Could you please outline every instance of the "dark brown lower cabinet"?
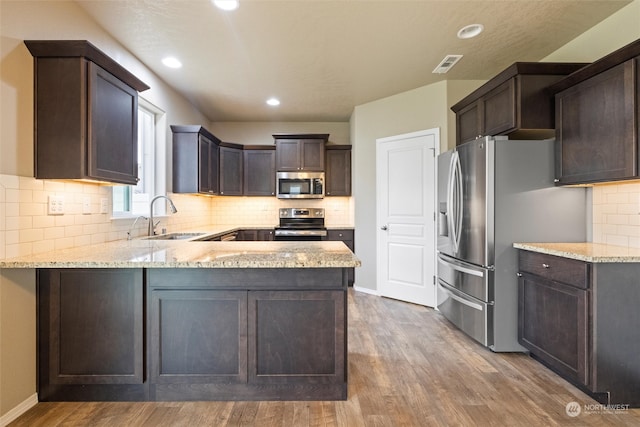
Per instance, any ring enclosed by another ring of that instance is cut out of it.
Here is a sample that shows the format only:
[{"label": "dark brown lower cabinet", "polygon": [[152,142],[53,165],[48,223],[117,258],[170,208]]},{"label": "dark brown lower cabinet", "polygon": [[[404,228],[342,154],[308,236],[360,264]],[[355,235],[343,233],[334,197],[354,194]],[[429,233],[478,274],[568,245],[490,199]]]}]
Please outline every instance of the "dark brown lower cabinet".
[{"label": "dark brown lower cabinet", "polygon": [[519,320],[518,328],[519,342],[530,351],[531,355],[600,402],[606,404],[622,404],[640,408],[640,309],[640,263],[592,263],[534,252],[519,250]]},{"label": "dark brown lower cabinet", "polygon": [[579,289],[522,272],[519,283],[521,324],[520,337],[521,344],[532,351],[538,357],[569,377],[588,386],[590,382],[588,367],[591,354],[588,339],[589,314],[587,305],[589,294],[587,290]]},{"label": "dark brown lower cabinet", "polygon": [[[346,229],[331,229],[327,230],[327,235],[325,239],[331,241],[340,241],[344,242],[347,247],[353,252],[355,252],[355,246],[354,229],[344,228]],[[355,279],[355,267],[347,269],[348,282],[349,286],[353,286]]]},{"label": "dark brown lower cabinet", "polygon": [[187,383],[245,383],[247,378],[247,291],[206,290],[158,290],[151,292],[150,347],[150,378],[153,384]]},{"label": "dark brown lower cabinet", "polygon": [[[252,383],[261,384],[280,384],[335,385],[341,386],[345,383],[346,367],[346,338],[343,326],[346,320],[344,291],[255,291],[249,293],[249,378]],[[299,398],[311,398],[311,394]]]},{"label": "dark brown lower cabinet", "polygon": [[38,319],[38,396],[40,401],[59,400],[79,401],[88,400],[144,400],[146,396],[144,366],[143,297],[144,293],[142,269],[38,269],[37,299]]},{"label": "dark brown lower cabinet", "polygon": [[146,401],[227,400],[345,400],[347,391],[347,353],[346,276],[343,268],[253,269],[160,268],[156,269],[39,269],[37,286],[38,344],[38,395],[40,401]]},{"label": "dark brown lower cabinet", "polygon": [[150,340],[150,400],[168,401],[177,400],[345,400],[347,388],[346,284],[342,269],[147,269],[149,309]]}]

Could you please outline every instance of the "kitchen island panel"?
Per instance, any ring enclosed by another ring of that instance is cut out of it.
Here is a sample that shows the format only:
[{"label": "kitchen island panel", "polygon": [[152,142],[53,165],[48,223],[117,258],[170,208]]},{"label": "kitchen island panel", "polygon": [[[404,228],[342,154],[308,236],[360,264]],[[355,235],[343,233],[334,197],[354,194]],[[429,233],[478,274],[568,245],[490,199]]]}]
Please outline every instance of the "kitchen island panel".
[{"label": "kitchen island panel", "polygon": [[38,271],[37,297],[38,317],[38,372],[39,386],[38,395],[40,401],[59,400],[143,400],[147,397],[144,382],[143,310],[143,274],[141,269],[116,270],[94,269],[54,269]]},{"label": "kitchen island panel", "polygon": [[184,269],[178,268],[174,269],[147,269],[147,279],[154,289],[214,289],[277,290],[306,289],[310,290],[327,289],[346,289],[347,284],[346,272],[344,268],[239,268],[212,268]]},{"label": "kitchen island panel", "polygon": [[346,293],[339,291],[277,291],[273,292],[249,292],[249,339],[250,379],[258,383],[299,383],[318,384],[327,383],[346,384],[346,311]]},{"label": "kitchen island panel", "polygon": [[247,362],[246,352],[247,338],[247,327],[246,314],[247,294],[243,291],[195,290],[155,290],[150,293],[150,336],[151,344],[149,353],[151,370],[150,383],[179,383],[246,382]]}]

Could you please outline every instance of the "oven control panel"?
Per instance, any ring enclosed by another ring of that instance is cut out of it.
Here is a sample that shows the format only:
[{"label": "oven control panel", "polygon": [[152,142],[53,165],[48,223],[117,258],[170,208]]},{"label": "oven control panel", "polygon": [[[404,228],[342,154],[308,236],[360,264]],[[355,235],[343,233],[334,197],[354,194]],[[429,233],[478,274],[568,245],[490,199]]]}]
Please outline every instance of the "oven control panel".
[{"label": "oven control panel", "polygon": [[279,218],[324,218],[324,208],[279,208]]}]

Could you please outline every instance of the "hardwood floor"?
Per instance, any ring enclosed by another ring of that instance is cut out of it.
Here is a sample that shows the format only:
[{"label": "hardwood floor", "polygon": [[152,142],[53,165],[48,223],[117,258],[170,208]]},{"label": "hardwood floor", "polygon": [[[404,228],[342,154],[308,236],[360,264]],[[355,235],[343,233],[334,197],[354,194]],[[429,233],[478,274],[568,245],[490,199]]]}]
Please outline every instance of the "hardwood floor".
[{"label": "hardwood floor", "polygon": [[[437,312],[428,308],[356,292],[349,290],[349,396],[347,401],[299,402],[206,402],[80,403],[40,403],[13,422],[11,426],[277,426],[529,426],[640,426],[640,409],[631,409],[614,414],[595,407],[584,407],[596,402],[537,362],[524,354],[496,354],[476,344],[451,325]],[[568,417],[565,408],[569,402],[577,402],[584,411],[576,417]]]}]

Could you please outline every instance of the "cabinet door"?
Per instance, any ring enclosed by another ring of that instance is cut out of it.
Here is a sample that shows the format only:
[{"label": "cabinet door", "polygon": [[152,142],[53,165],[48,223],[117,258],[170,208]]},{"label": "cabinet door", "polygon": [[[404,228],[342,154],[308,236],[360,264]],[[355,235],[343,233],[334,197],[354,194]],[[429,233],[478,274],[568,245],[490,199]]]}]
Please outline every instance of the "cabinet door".
[{"label": "cabinet door", "polygon": [[566,285],[525,273],[519,279],[519,308],[518,337],[520,343],[538,357],[558,371],[583,384],[590,385],[589,309],[589,291]]},{"label": "cabinet door", "polygon": [[239,235],[237,240],[244,241],[257,241],[258,239],[258,230],[256,229],[244,229],[240,230]]},{"label": "cabinet door", "polygon": [[138,124],[137,120],[138,102],[137,91],[92,62],[88,62],[89,72],[89,101],[90,105],[88,135],[88,175],[92,178],[128,184],[136,184],[138,180],[137,138]]},{"label": "cabinet door", "polygon": [[331,149],[326,151],[326,165],[325,180],[326,184],[325,193],[326,196],[351,196],[351,150],[335,150]]},{"label": "cabinet door", "polygon": [[211,152],[213,149],[213,144],[209,139],[199,134],[198,139],[199,152],[198,153],[198,174],[199,186],[198,191],[201,193],[215,193],[211,180],[211,166],[212,160]]},{"label": "cabinet door", "polygon": [[201,290],[152,290],[150,300],[150,381],[154,384],[181,383],[213,383],[220,382],[245,383],[247,378],[247,291]]},{"label": "cabinet door", "polygon": [[481,106],[479,102],[475,102],[460,110],[456,115],[456,144],[458,145],[478,138],[482,133],[480,120]]},{"label": "cabinet door", "polygon": [[273,241],[274,239],[274,230],[272,229],[262,229],[258,230],[258,240],[261,241]]},{"label": "cabinet door", "polygon": [[325,144],[324,140],[314,139],[300,140],[300,155],[301,163],[300,168],[304,171],[324,171],[325,165]]},{"label": "cabinet door", "polygon": [[278,171],[324,171],[325,153],[325,140],[321,139],[276,139],[276,167]]},{"label": "cabinet door", "polygon": [[300,169],[299,140],[276,140],[276,167],[278,171],[299,171]]},{"label": "cabinet door", "polygon": [[249,381],[258,384],[296,383],[317,384],[339,384],[346,382],[346,346],[345,325],[346,293],[342,291],[249,291]]},{"label": "cabinet door", "polygon": [[516,108],[515,79],[512,78],[491,91],[481,98],[482,108],[482,117],[481,133],[486,136],[489,135],[493,136],[505,133],[516,128]]},{"label": "cabinet door", "polygon": [[571,184],[624,179],[638,177],[638,123],[636,98],[640,90],[634,76],[638,59],[632,59],[580,83],[556,95],[556,178],[560,184]]},{"label": "cabinet door", "polygon": [[276,171],[275,160],[275,150],[245,150],[243,154],[244,156],[244,189],[243,194],[246,196],[275,196],[275,190]]},{"label": "cabinet door", "polygon": [[[58,385],[143,384],[144,347],[143,334],[143,290],[142,269],[63,269],[59,270],[38,270],[39,380],[42,390],[47,390],[46,394]],[[97,390],[87,387],[86,392],[91,394]],[[102,398],[110,400],[107,395],[99,394]]]},{"label": "cabinet door", "polygon": [[243,175],[243,153],[241,149],[226,147],[220,147],[220,195],[233,196],[242,195],[243,187],[242,179]]}]

